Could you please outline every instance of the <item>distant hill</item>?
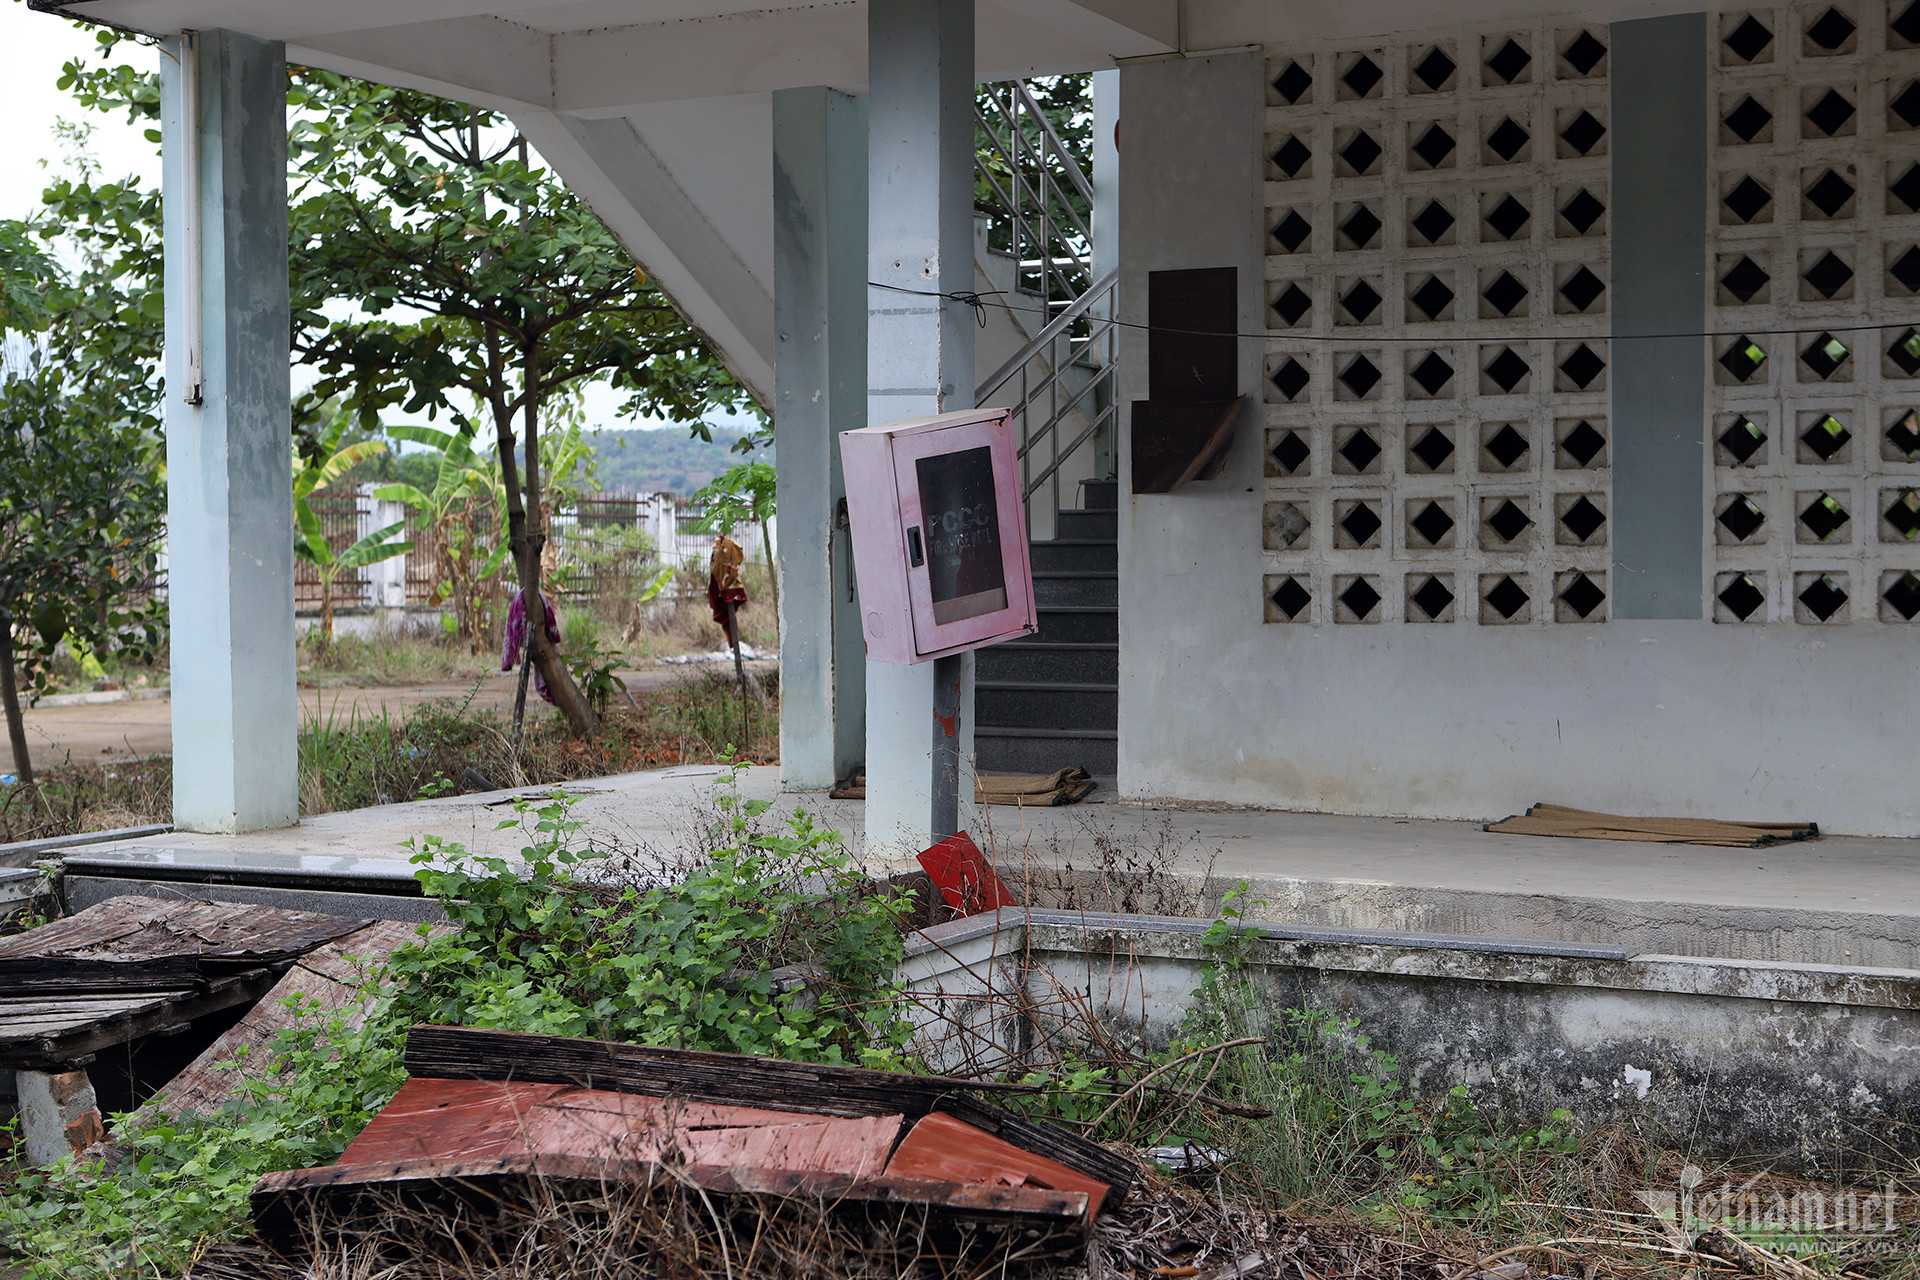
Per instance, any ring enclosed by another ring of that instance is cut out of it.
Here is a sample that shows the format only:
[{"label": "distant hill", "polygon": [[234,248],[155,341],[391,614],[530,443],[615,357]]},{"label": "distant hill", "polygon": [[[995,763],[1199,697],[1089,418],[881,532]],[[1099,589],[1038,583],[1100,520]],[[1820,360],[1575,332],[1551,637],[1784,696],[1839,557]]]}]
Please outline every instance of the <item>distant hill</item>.
[{"label": "distant hill", "polygon": [[[716,427],[711,443],[691,436],[685,427],[674,428],[602,430],[586,432],[593,445],[602,491],[614,493],[665,491],[686,497],[734,464],[746,460],[748,455],[732,452],[731,446],[747,433]],[[771,459],[771,449],[760,456]]]}]

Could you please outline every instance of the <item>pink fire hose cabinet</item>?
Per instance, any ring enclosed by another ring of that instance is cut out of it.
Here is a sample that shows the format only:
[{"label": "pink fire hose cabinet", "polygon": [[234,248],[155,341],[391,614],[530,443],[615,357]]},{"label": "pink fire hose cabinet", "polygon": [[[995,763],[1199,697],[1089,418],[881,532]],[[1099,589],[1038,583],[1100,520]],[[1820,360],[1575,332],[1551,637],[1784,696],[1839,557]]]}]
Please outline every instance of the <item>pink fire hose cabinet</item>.
[{"label": "pink fire hose cabinet", "polygon": [[883,663],[912,664],[1001,642],[1037,631],[1017,442],[1006,409],[981,409],[844,432],[840,437],[852,545],[867,656]]}]

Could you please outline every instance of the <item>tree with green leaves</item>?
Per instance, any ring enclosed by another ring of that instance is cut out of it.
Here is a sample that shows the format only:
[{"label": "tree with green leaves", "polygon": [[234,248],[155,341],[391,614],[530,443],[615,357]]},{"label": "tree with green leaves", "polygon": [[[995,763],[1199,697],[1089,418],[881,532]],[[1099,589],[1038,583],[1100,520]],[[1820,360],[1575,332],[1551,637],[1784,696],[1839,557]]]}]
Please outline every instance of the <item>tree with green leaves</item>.
[{"label": "tree with green leaves", "polygon": [[771,539],[770,523],[775,514],[776,474],[772,464],[757,459],[734,465],[696,493],[693,500],[705,508],[700,526],[703,532],[726,534],[743,524],[758,526],[769,574],[769,589],[774,601],[778,600],[777,574]]},{"label": "tree with green leaves", "polygon": [[[574,732],[589,732],[596,718],[545,638],[539,593],[546,528],[540,442],[548,403],[569,388],[604,381],[625,395],[624,411],[696,421],[707,409],[745,407],[748,394],[591,211],[530,154],[528,144],[503,117],[458,103],[297,66],[290,71],[290,238],[294,356],[314,370],[315,382],[295,406],[295,430],[311,458],[322,406],[335,400],[371,429],[384,409],[449,416],[463,434],[490,427],[506,503],[504,536],[528,607],[531,654]],[[152,76],[121,66],[69,63],[62,81],[87,106],[156,121],[159,95]],[[148,194],[85,184],[60,196],[57,207],[103,244],[148,244],[125,220]],[[156,253],[141,278],[157,307],[159,273]],[[118,36],[104,31],[101,48],[110,53]]]}]

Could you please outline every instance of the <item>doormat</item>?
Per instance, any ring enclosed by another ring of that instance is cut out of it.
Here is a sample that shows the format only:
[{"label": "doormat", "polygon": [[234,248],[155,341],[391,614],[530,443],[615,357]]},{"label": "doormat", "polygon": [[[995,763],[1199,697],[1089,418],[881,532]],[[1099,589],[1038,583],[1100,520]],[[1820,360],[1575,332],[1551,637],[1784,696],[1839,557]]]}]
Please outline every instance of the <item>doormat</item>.
[{"label": "doormat", "polygon": [[[1043,807],[1075,803],[1085,798],[1096,786],[1088,770],[1074,765],[1045,775],[987,774],[977,775],[975,782],[975,802],[979,804]],[[850,781],[834,789],[829,796],[834,799],[864,800],[866,796],[866,774],[857,772]]]},{"label": "doormat", "polygon": [[1752,823],[1704,819],[1621,816],[1538,803],[1523,813],[1485,826],[1485,830],[1496,833],[1754,848],[1819,837],[1817,823]]}]

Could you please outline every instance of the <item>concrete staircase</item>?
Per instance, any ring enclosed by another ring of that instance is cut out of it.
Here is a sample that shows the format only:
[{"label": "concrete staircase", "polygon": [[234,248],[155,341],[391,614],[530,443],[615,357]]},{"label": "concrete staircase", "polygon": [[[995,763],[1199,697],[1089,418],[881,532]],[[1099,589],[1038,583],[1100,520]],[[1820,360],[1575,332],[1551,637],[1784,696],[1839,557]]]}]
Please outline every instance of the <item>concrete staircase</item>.
[{"label": "concrete staircase", "polygon": [[1035,636],[979,650],[976,671],[976,754],[980,772],[1041,773],[1076,764],[1108,778],[1117,772],[1118,639],[1117,574],[1117,480],[1082,481],[1081,508],[1058,511],[1054,537],[1030,543],[1039,626]]}]

